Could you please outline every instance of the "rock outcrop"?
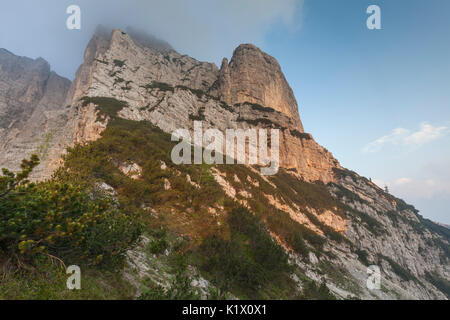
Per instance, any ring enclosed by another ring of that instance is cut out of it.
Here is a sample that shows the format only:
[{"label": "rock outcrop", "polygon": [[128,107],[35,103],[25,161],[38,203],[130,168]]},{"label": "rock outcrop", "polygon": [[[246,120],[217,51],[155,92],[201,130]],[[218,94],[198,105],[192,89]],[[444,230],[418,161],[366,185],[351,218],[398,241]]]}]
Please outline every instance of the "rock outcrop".
[{"label": "rock outcrop", "polygon": [[4,49],[0,49],[0,166],[15,170],[19,168],[20,160],[28,156],[32,153],[40,153],[43,163],[36,170],[36,174],[42,178],[49,177],[44,173],[48,165],[48,154],[52,149],[57,148],[57,142],[62,129],[69,122],[68,114],[70,105],[68,106],[63,103],[71,83],[68,79],[59,76],[50,70],[49,64],[41,58],[35,60],[23,57],[18,57]]},{"label": "rock outcrop", "polygon": [[263,52],[258,48],[250,44],[245,44],[239,46],[234,52],[230,62],[225,58],[223,61],[218,81],[218,94],[219,98],[231,105],[248,102],[253,103],[272,108],[286,115],[293,120],[294,128],[303,133],[303,129],[298,110],[298,106],[292,90],[286,80],[276,59]]},{"label": "rock outcrop", "polygon": [[[85,96],[92,97],[111,97],[127,103],[127,107],[121,110],[119,116],[132,120],[148,120],[169,133],[180,128],[192,130],[194,119],[203,121],[203,129],[215,128],[224,131],[228,129],[276,128],[281,130],[280,149],[280,166],[291,170],[304,179],[311,181],[320,180],[326,183],[334,180],[333,168],[340,167],[338,161],[326,150],[315,142],[311,135],[304,133],[294,96],[276,60],[252,45],[243,45],[236,49],[230,63],[225,63],[220,70],[212,63],[200,62],[185,55],[181,55],[169,47],[158,44],[154,46],[155,41],[135,40],[128,34],[120,30],[113,30],[111,34],[99,30],[88,45],[85,55],[85,62],[80,68],[71,89],[73,93],[71,101],[73,110],[81,110],[80,99]],[[78,111],[76,123],[85,123],[90,120],[85,119],[90,113]],[[76,142],[81,142],[78,137],[89,136],[93,134],[78,132]],[[98,124],[93,133],[98,134]],[[83,130],[91,130],[83,124]]]},{"label": "rock outcrop", "polygon": [[[342,171],[336,184],[329,184],[330,192],[352,209],[348,215],[348,227],[345,233],[346,237],[357,247],[357,254],[365,256],[364,260],[372,264],[379,264],[384,271],[385,275],[383,284],[386,289],[388,283],[392,291],[407,299],[445,299],[445,295],[426,282],[431,274],[437,274],[443,279],[450,279],[450,269],[446,255],[448,251],[448,244],[444,232],[438,228],[432,227],[432,222],[420,216],[415,208],[386,193],[372,182],[354,173],[347,171]],[[341,260],[351,274],[358,269],[348,256],[340,255]],[[427,280],[416,280],[425,278]]]}]

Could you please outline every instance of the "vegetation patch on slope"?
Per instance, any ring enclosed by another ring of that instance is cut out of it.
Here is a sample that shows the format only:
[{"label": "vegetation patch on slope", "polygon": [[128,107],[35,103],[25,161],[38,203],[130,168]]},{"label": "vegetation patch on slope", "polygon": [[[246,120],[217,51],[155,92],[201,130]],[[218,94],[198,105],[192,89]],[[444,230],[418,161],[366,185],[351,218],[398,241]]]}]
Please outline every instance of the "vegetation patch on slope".
[{"label": "vegetation patch on slope", "polygon": [[[101,291],[107,287],[100,283],[107,277],[116,277],[124,262],[125,251],[139,238],[141,228],[134,215],[117,207],[112,199],[101,193],[93,194],[74,181],[54,179],[38,183],[31,183],[27,179],[32,170],[40,161],[33,155],[30,160],[23,160],[22,171],[16,174],[4,169],[0,181],[0,264],[4,272],[0,282],[0,297],[9,298],[86,298],[119,296],[119,290],[112,295]],[[85,291],[77,293],[66,293],[65,281],[57,282],[63,278],[66,266],[73,264],[80,266],[87,273]],[[101,270],[105,270],[104,276],[99,276],[97,282],[88,276],[97,274]],[[122,286],[123,281],[117,281],[115,286]],[[124,291],[129,293],[133,290],[125,290],[124,284]],[[18,286],[23,286],[20,291]]]},{"label": "vegetation patch on slope", "polygon": [[[64,247],[80,249],[80,253],[66,253],[56,245],[50,244],[48,253],[66,263],[81,264],[85,274],[95,275],[103,267],[106,271],[104,277],[90,278],[91,284],[83,288],[78,297],[107,298],[126,298],[134,296],[135,289],[118,280],[115,285],[108,284],[115,277],[120,277],[124,264],[124,251],[132,249],[139,234],[151,235],[162,229],[167,230],[177,238],[184,239],[181,245],[176,245],[166,236],[157,237],[149,236],[151,240],[146,249],[148,254],[163,258],[167,250],[196,267],[222,292],[227,291],[240,298],[299,298],[330,297],[324,288],[306,280],[303,295],[299,294],[296,285],[290,277],[292,268],[287,261],[287,255],[279,244],[272,239],[270,232],[275,234],[303,257],[307,258],[310,249],[320,255],[325,239],[304,226],[292,220],[287,213],[277,210],[268,204],[265,194],[273,194],[306,205],[308,197],[314,197],[313,205],[318,208],[329,202],[321,193],[322,187],[312,185],[296,186],[301,200],[295,200],[295,191],[289,196],[273,187],[273,182],[267,181],[245,166],[225,166],[227,178],[238,175],[241,183],[250,177],[255,183],[252,188],[253,197],[248,200],[251,210],[243,209],[234,201],[226,196],[211,174],[209,165],[174,165],[170,159],[170,153],[175,143],[170,141],[170,136],[148,122],[138,122],[121,119],[116,115],[124,105],[116,100],[103,98],[86,98],[84,104],[93,103],[111,118],[100,139],[85,145],[77,145],[70,149],[64,159],[64,166],[58,170],[50,184],[36,189],[40,202],[46,193],[49,197],[45,206],[49,208],[55,189],[63,204],[72,199],[66,185],[73,186],[73,191],[79,198],[73,202],[79,205],[89,200],[87,207],[74,212],[73,219],[85,219],[81,213],[92,207],[94,217],[99,215],[106,223],[96,223],[92,230],[83,234],[83,240],[70,240],[68,226],[62,225],[61,233],[55,232]],[[148,282],[140,298],[198,298],[196,291],[186,285],[189,279],[186,269],[175,265],[168,270],[175,275],[168,291],[153,282]],[[48,283],[55,292],[54,296],[42,291],[36,295],[52,298],[77,296],[67,293],[60,283],[51,284],[53,272],[38,280],[28,276],[33,288]],[[133,163],[143,169],[138,179],[131,178],[119,169],[120,164]],[[5,298],[19,294],[11,285],[20,281],[21,275],[14,273],[7,282],[12,290],[0,292]],[[118,291],[113,286],[124,286],[123,295],[108,294],[106,290]],[[37,264],[33,267],[43,271],[46,264]],[[94,198],[105,205],[98,208]],[[37,229],[30,225],[29,232],[33,233]],[[28,247],[33,251],[34,243]],[[17,255],[21,254],[17,244]],[[171,187],[166,188],[166,180]],[[51,212],[43,211],[46,216]]]},{"label": "vegetation patch on slope", "polygon": [[113,98],[107,97],[84,97],[80,100],[82,101],[82,106],[84,107],[90,104],[95,104],[98,112],[98,116],[97,121],[100,121],[105,118],[108,117],[112,119],[116,118],[118,114],[121,110],[127,106],[127,103]]},{"label": "vegetation patch on slope", "polygon": [[273,240],[260,220],[244,208],[238,208],[231,211],[228,217],[228,226],[230,230],[229,240],[214,236],[206,239],[201,245],[198,251],[202,256],[200,264],[202,270],[221,288],[233,288],[232,292],[242,292],[244,297],[268,298],[272,295],[268,291],[275,290],[284,291],[282,296],[288,297],[296,290],[288,291],[290,280],[287,273],[290,269],[287,256],[283,249]]}]

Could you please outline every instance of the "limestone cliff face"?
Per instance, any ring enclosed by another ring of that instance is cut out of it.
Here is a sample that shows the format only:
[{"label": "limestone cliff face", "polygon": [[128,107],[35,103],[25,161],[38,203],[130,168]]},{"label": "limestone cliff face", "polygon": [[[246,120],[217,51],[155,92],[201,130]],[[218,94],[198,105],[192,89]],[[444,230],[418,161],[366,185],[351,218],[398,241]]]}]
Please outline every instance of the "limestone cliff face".
[{"label": "limestone cliff face", "polygon": [[[59,165],[66,148],[77,143],[85,143],[98,139],[108,123],[108,117],[99,119],[96,105],[83,103],[83,97],[109,97],[125,102],[126,106],[117,113],[119,117],[136,121],[147,120],[168,133],[181,128],[193,130],[194,119],[202,121],[204,130],[214,128],[223,131],[227,129],[276,128],[280,130],[280,164],[289,178],[327,183],[326,193],[335,197],[349,209],[343,215],[336,207],[320,212],[308,205],[301,207],[284,199],[282,191],[264,195],[272,206],[289,214],[292,219],[320,235],[326,237],[324,225],[345,236],[348,241],[340,243],[328,238],[326,249],[333,258],[317,257],[311,252],[310,263],[299,257],[291,256],[313,280],[326,280],[331,290],[342,297],[380,298],[387,299],[400,298],[441,299],[446,297],[426,279],[428,274],[435,274],[444,279],[449,279],[448,237],[425,221],[409,206],[385,193],[368,180],[342,169],[338,161],[309,134],[304,132],[295,98],[276,60],[252,45],[240,45],[229,62],[225,59],[220,69],[215,64],[199,61],[175,51],[166,43],[132,31],[128,34],[120,30],[107,31],[100,28],[88,44],[83,61],[72,83],[52,72],[47,62],[42,59],[33,60],[16,56],[0,48],[0,167],[17,170],[21,159],[34,152],[39,152],[44,161],[37,171],[35,178],[47,179]],[[384,271],[383,290],[374,293],[366,288],[367,263],[381,264]],[[252,188],[235,190],[216,168],[214,176],[230,197],[251,198]],[[323,263],[328,263],[341,272],[335,280],[320,269]],[[119,168],[124,172],[139,171],[139,167],[120,163]],[[278,188],[275,177],[261,176],[261,180]],[[248,176],[249,185],[258,183]],[[407,269],[409,273],[399,272],[399,268]],[[404,277],[421,280],[405,280]],[[342,278],[349,280],[342,284]],[[247,168],[258,173],[253,167]]]},{"label": "limestone cliff face", "polygon": [[226,58],[223,61],[218,82],[218,94],[220,99],[232,105],[247,102],[259,104],[263,106],[272,108],[286,115],[292,119],[297,130],[303,133],[303,129],[298,110],[298,106],[292,90],[286,80],[276,59],[263,52],[258,48],[250,44],[242,44],[234,52],[230,63]]},{"label": "limestone cliff face", "polygon": [[41,58],[35,60],[16,56],[4,49],[0,49],[0,167],[5,167],[14,170],[18,169],[21,159],[28,156],[32,153],[41,153],[43,163],[36,169],[36,174],[46,177],[43,173],[48,164],[48,152],[55,147],[61,128],[65,126],[68,120],[67,114],[69,110],[63,103],[70,85],[70,81],[51,72],[49,64]]},{"label": "limestone cliff face", "polygon": [[[442,250],[432,243],[446,240],[439,235],[430,231],[417,232],[414,228],[420,223],[414,213],[397,205],[396,200],[390,200],[375,186],[360,177],[349,180],[336,174],[341,168],[338,161],[324,148],[315,142],[312,136],[304,131],[299,115],[297,104],[276,60],[251,45],[240,46],[234,53],[230,63],[225,60],[220,70],[213,64],[202,62],[180,54],[168,47],[153,46],[151,41],[135,40],[130,35],[115,29],[111,34],[97,33],[87,49],[85,62],[71,88],[73,95],[71,102],[74,115],[72,142],[82,143],[97,138],[105,126],[96,121],[94,105],[83,106],[80,97],[112,97],[128,103],[118,114],[122,118],[133,120],[148,120],[169,134],[178,128],[193,129],[193,119],[202,119],[204,131],[209,128],[225,129],[280,128],[280,166],[296,177],[308,181],[332,182],[330,192],[360,214],[355,216],[350,211],[344,219],[332,210],[320,214],[309,208],[309,214],[274,197],[269,199],[272,204],[312,230],[321,233],[309,216],[314,215],[319,221],[346,236],[353,245],[329,243],[330,250],[335,254],[339,268],[346,270],[347,277],[356,283],[362,283],[359,295],[363,298],[416,298],[427,299],[444,298],[443,294],[424,279],[428,273],[435,273],[444,278],[448,278],[449,270],[442,262]],[[367,252],[367,259],[374,263],[381,263],[387,274],[384,284],[391,291],[374,293],[365,288],[366,267],[354,251]],[[394,271],[393,263],[407,269],[425,285],[420,286],[414,281],[404,281]],[[337,285],[332,289],[344,296],[352,295]],[[341,197],[347,192],[358,196],[362,201]],[[314,275],[318,265],[311,264],[303,266]],[[244,189],[235,192],[245,193]]]},{"label": "limestone cliff face", "polygon": [[[378,264],[384,271],[382,282],[385,288],[389,286],[392,291],[387,293],[395,292],[406,299],[446,299],[445,295],[430,284],[427,275],[436,274],[443,279],[450,279],[450,267],[448,253],[448,236],[434,227],[430,229],[431,221],[427,221],[411,206],[385,192],[370,181],[354,173],[344,171],[335,184],[329,184],[330,192],[354,210],[348,214],[347,228],[345,235],[358,249],[359,254],[365,252],[367,261],[372,264]],[[342,264],[354,275],[366,272],[365,268],[358,268],[349,254],[339,256]],[[399,274],[398,269],[408,270],[409,275]],[[422,282],[410,280],[415,277]],[[404,280],[409,277],[409,281]]]},{"label": "limestone cliff face", "polygon": [[[71,90],[73,94],[71,102],[74,110],[81,110],[79,99],[84,96],[95,97],[113,97],[129,104],[118,114],[124,118],[134,120],[146,120],[150,121],[168,133],[180,128],[193,129],[193,118],[202,119],[204,129],[215,128],[223,131],[227,129],[270,128],[281,128],[280,155],[280,166],[289,169],[300,177],[310,181],[320,180],[326,183],[334,180],[333,168],[340,166],[330,153],[315,142],[311,135],[304,133],[295,98],[276,60],[252,45],[243,45],[236,49],[229,65],[226,61],[220,70],[212,63],[200,62],[185,55],[181,55],[169,47],[159,45],[152,47],[154,41],[137,40],[121,30],[115,30],[108,34],[100,30],[92,39],[86,51],[84,65],[80,68]],[[78,111],[76,122],[86,123],[86,119],[80,119],[88,113]],[[74,126],[72,130],[90,130],[88,126]],[[76,132],[77,137],[89,136],[91,134]]]}]

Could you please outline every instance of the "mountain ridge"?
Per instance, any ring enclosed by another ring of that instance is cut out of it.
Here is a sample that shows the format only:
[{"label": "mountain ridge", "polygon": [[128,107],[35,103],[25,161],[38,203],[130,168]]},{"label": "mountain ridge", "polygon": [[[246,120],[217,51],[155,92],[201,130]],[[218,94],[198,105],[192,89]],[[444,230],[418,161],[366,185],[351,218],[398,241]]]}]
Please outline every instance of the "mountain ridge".
[{"label": "mountain ridge", "polygon": [[[413,207],[388,194],[367,179],[341,167],[332,154],[315,142],[311,135],[304,132],[295,98],[276,60],[252,45],[239,46],[229,63],[225,59],[220,70],[215,64],[199,61],[170,49],[159,50],[144,46],[123,31],[98,29],[86,48],[83,64],[72,83],[55,78],[61,89],[49,109],[57,109],[44,123],[47,132],[57,131],[47,145],[46,157],[37,172],[36,179],[50,178],[55,171],[65,167],[61,157],[73,166],[86,160],[65,149],[70,146],[80,151],[118,139],[114,134],[132,135],[134,127],[145,132],[145,125],[158,127],[165,138],[177,128],[193,129],[193,120],[201,120],[206,128],[228,129],[277,128],[281,130],[280,153],[280,172],[272,177],[262,177],[254,167],[216,166],[208,169],[208,175],[227,199],[235,201],[262,218],[274,240],[285,248],[294,264],[315,281],[325,281],[332,292],[342,298],[358,297],[366,299],[385,298],[415,298],[428,299],[445,298],[445,294],[436,285],[435,279],[448,279],[450,272],[448,265],[448,234],[421,217]],[[104,148],[97,149],[116,171],[104,173],[104,177],[120,174],[122,179],[132,179],[124,185],[122,180],[101,181],[119,195],[128,183],[148,183],[145,177],[149,166],[160,173],[165,193],[177,188],[179,176],[184,176],[191,189],[202,189],[201,181],[193,180],[194,173],[170,166],[167,159],[156,168],[140,155],[139,148],[132,140],[125,140],[136,155],[122,153],[104,154]],[[19,133],[14,154],[0,138],[0,165],[14,169],[12,162],[19,163],[21,157],[38,148],[43,143],[22,141]],[[372,292],[365,287],[366,268],[369,263],[378,263],[383,268],[386,283],[383,291]],[[222,216],[227,212],[220,203],[211,202],[203,209],[212,221],[224,223]],[[297,247],[293,237],[282,228],[301,229],[306,244]],[[280,229],[275,220],[277,211],[284,214],[287,225]],[[26,94],[29,109],[40,102],[33,94]],[[157,216],[167,209],[161,204],[147,209]],[[193,209],[174,206],[171,210],[182,216]],[[6,77],[2,66],[0,70],[0,81],[11,86],[11,77]],[[29,87],[45,91],[41,80],[37,87],[33,79]],[[38,128],[30,127],[34,137],[41,131],[42,121]],[[202,232],[188,234],[199,242]],[[144,207],[148,208],[144,200],[132,198]],[[13,106],[4,103],[6,111],[10,114]],[[23,117],[25,125],[34,119]],[[139,256],[140,252],[132,251],[131,257]],[[136,260],[143,271],[147,266]],[[306,284],[297,278],[300,288]],[[107,150],[115,148],[109,144]]]}]

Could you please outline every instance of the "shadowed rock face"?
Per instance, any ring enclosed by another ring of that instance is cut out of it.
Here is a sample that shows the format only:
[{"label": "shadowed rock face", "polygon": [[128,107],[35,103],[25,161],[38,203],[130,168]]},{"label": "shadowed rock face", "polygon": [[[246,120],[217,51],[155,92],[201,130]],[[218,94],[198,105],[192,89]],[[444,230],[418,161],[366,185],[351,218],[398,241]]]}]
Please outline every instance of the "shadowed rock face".
[{"label": "shadowed rock face", "polygon": [[229,104],[234,104],[246,102],[254,103],[269,107],[283,113],[293,119],[297,130],[303,133],[303,129],[298,110],[298,106],[292,90],[286,80],[276,59],[263,52],[258,48],[250,44],[243,44],[236,49],[230,62],[224,59],[222,65],[219,78],[219,97]]},{"label": "shadowed rock face", "polygon": [[[0,167],[6,167],[14,170],[18,169],[21,159],[41,149],[43,153],[54,146],[55,137],[65,125],[68,120],[67,113],[68,109],[62,105],[71,82],[51,71],[48,63],[40,58],[35,60],[16,56],[4,49],[0,49]],[[35,171],[39,173],[45,166],[45,162]]]}]

